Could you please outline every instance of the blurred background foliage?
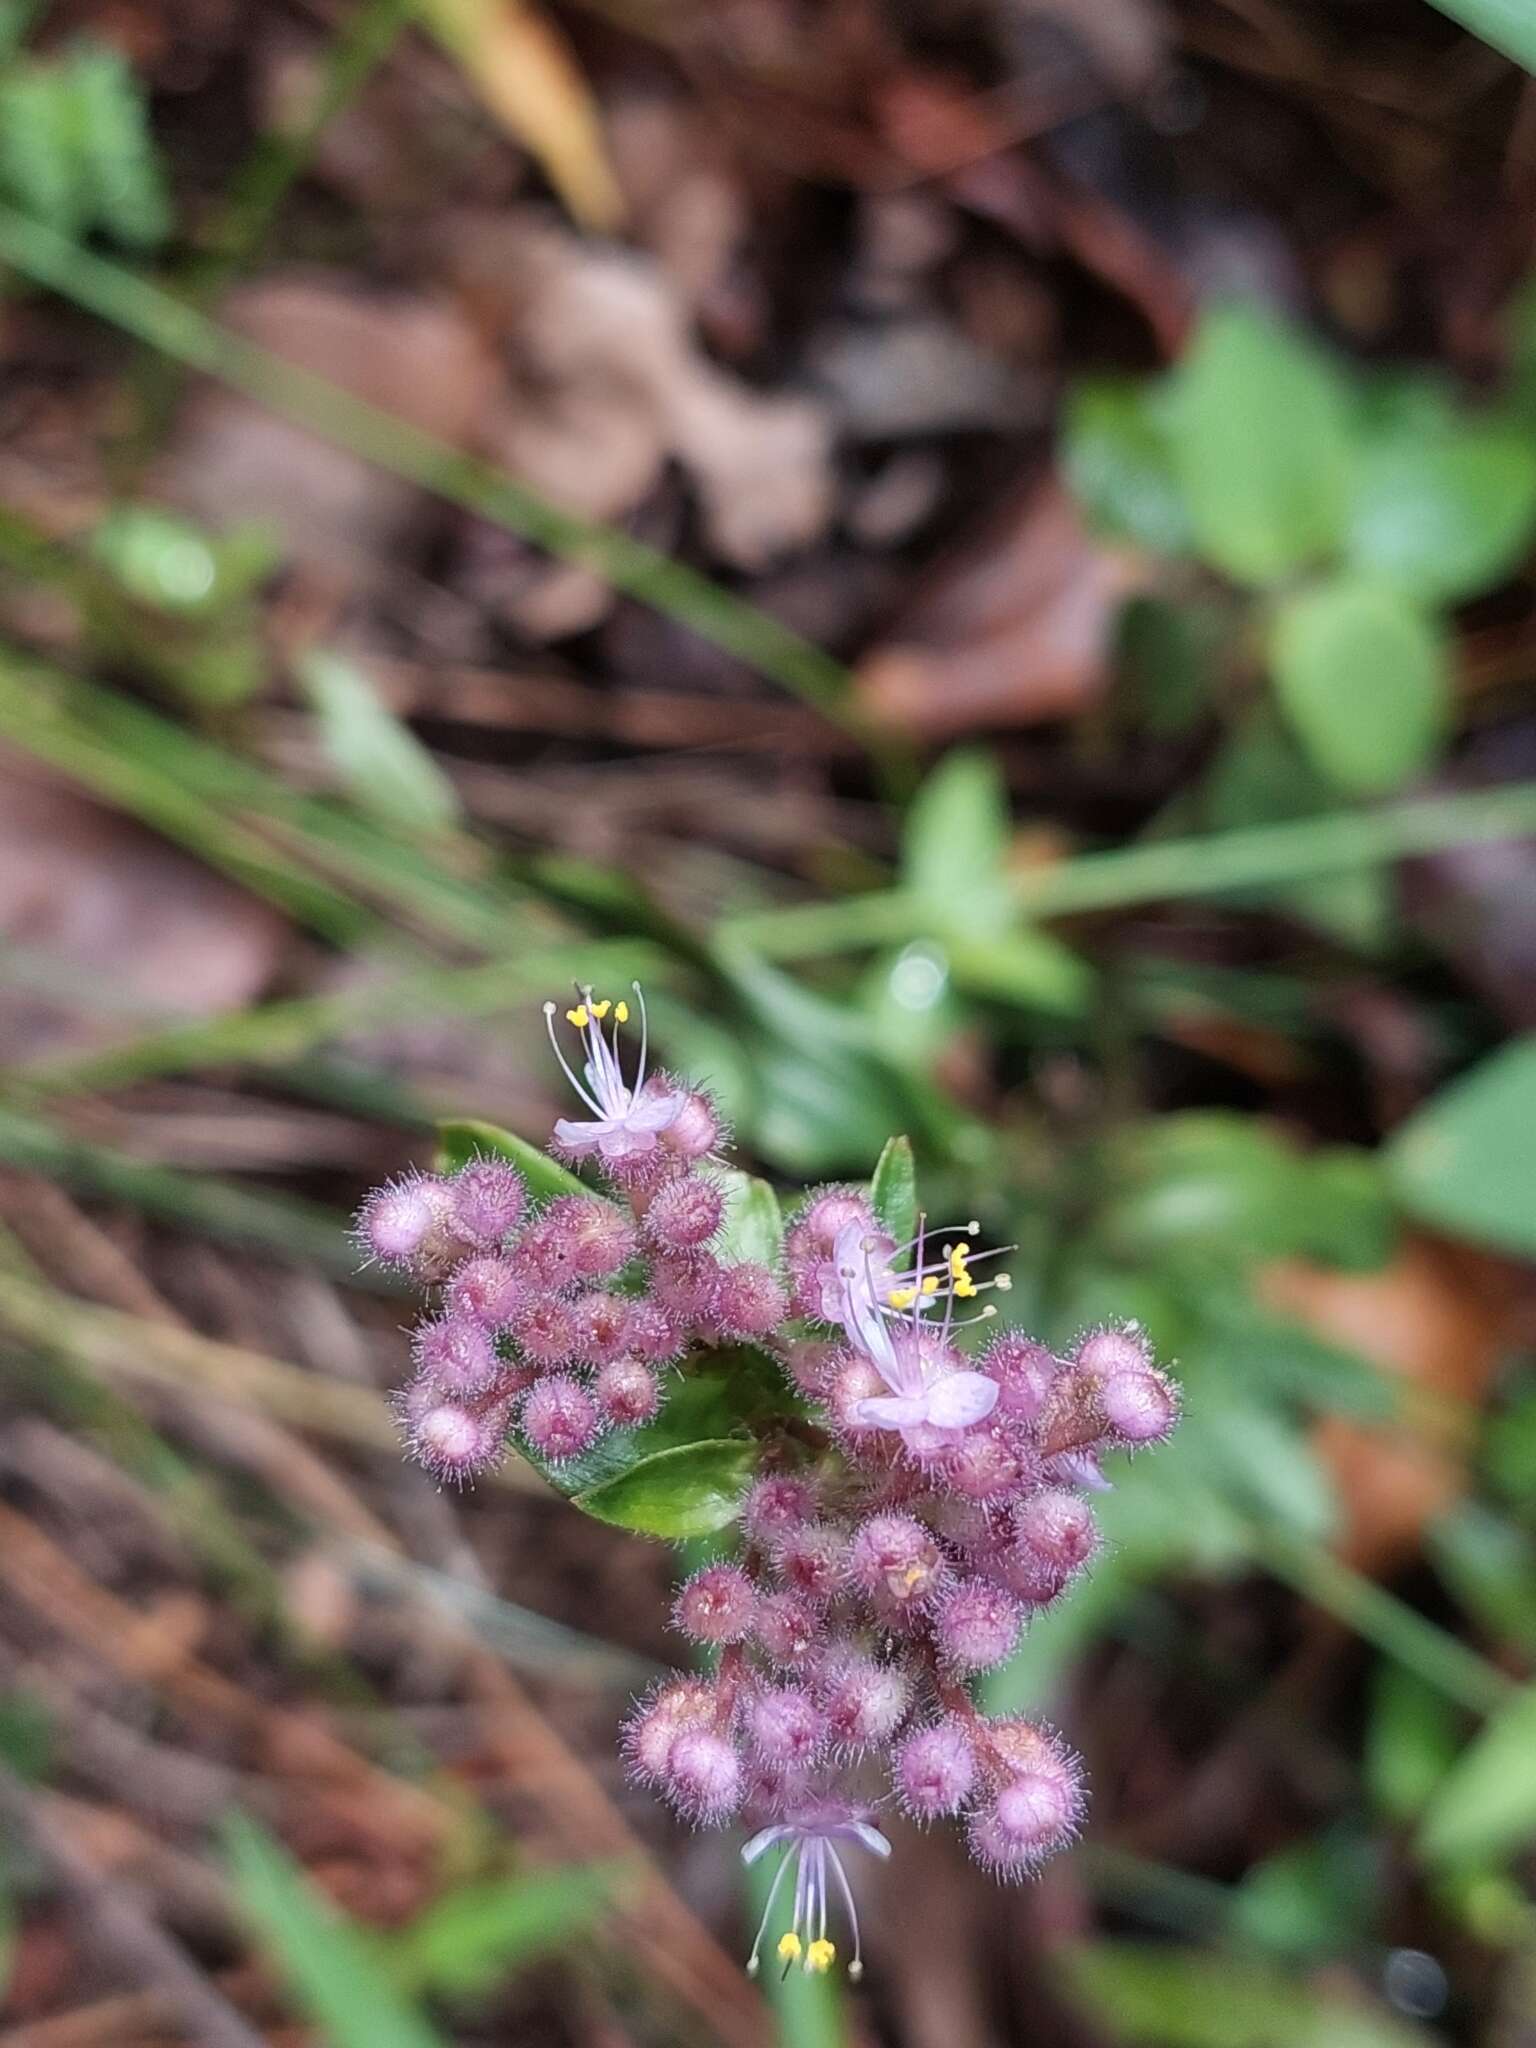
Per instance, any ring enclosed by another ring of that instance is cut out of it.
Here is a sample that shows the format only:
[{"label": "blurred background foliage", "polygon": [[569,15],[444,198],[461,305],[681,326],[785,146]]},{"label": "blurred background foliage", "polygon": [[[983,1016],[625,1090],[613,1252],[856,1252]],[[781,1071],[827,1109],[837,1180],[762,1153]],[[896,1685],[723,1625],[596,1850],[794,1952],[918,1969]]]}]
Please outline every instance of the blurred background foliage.
[{"label": "blurred background foliage", "polygon": [[[0,1955],[11,2044],[466,2042],[1141,2043],[1173,2048],[1517,2048],[1536,2009],[1536,1364],[1536,585],[1536,115],[1527,11],[1491,0],[1256,7],[1211,0],[538,8],[515,0],[60,0],[0,6],[0,406],[0,1339],[7,1366],[0,1502]],[[554,1103],[536,1005],[571,981],[642,978],[665,1060],[718,1090],[745,1164],[781,1188],[869,1172],[893,1133],[911,1136],[926,1206],[1017,1244],[1009,1315],[1056,1340],[1103,1316],[1140,1317],[1184,1384],[1187,1419],[1170,1449],[1116,1473],[1100,1570],[987,1685],[993,1705],[1059,1717],[1086,1749],[1097,1789],[1086,1843],[1024,1894],[995,1895],[940,1846],[908,1835],[872,1908],[870,1983],[748,1987],[730,1850],[677,1840],[618,1783],[612,1726],[661,1655],[669,1556],[575,1513],[518,1466],[460,1502],[398,1465],[384,1395],[402,1366],[401,1304],[356,1264],[345,1226],[359,1191],[469,1116],[542,1138]]]}]

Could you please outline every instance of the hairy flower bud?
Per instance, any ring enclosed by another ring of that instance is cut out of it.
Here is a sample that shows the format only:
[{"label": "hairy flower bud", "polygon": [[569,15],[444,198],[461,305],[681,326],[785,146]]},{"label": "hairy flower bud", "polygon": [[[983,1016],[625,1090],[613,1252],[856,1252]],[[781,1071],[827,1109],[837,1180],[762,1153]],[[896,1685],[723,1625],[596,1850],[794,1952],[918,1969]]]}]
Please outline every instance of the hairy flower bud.
[{"label": "hairy flower bud", "polygon": [[673,1608],[673,1622],[680,1632],[697,1642],[725,1645],[743,1641],[751,1631],[758,1604],[757,1591],[743,1569],[728,1563],[714,1563],[699,1570],[682,1586]]},{"label": "hairy flower bud", "polygon": [[483,1392],[495,1382],[501,1369],[492,1339],[483,1324],[465,1315],[453,1314],[419,1325],[413,1340],[413,1354],[419,1371],[430,1375],[446,1394],[469,1395]]},{"label": "hairy flower bud", "polygon": [[713,1320],[721,1272],[719,1264],[705,1251],[685,1257],[658,1259],[652,1268],[652,1300],[668,1319],[674,1331],[690,1330]]},{"label": "hairy flower bud", "polygon": [[515,1315],[511,1328],[512,1337],[525,1358],[540,1368],[566,1364],[576,1356],[579,1336],[575,1314],[570,1303],[556,1296],[547,1295],[529,1300]]},{"label": "hairy flower bud", "polygon": [[567,1374],[554,1374],[536,1381],[524,1398],[519,1419],[524,1434],[533,1450],[550,1463],[562,1463],[588,1449],[603,1431],[603,1419],[591,1394],[581,1382]]},{"label": "hairy flower bud", "polygon": [[797,1592],[783,1591],[765,1595],[759,1602],[754,1625],[754,1640],[771,1663],[790,1669],[802,1669],[814,1659],[823,1642],[825,1624],[816,1607]]},{"label": "hairy flower bud", "polygon": [[1039,1417],[1061,1365],[1046,1346],[1016,1331],[1003,1332],[989,1345],[980,1362],[980,1369],[997,1382],[1000,1390],[995,1414],[1000,1421],[1032,1423]]},{"label": "hairy flower bud", "polygon": [[771,1548],[811,1519],[816,1509],[816,1490],[806,1480],[790,1475],[777,1474],[760,1479],[749,1490],[742,1503],[741,1520],[744,1531],[752,1541]]},{"label": "hairy flower bud", "polygon": [[724,1215],[724,1195],[717,1181],[689,1172],[664,1183],[653,1196],[645,1212],[641,1235],[661,1253],[686,1253],[704,1246],[719,1231]]},{"label": "hairy flower bud", "polygon": [[1098,1528],[1090,1506],[1076,1494],[1061,1488],[1042,1491],[1018,1506],[1013,1515],[1014,1541],[1004,1560],[1008,1584],[1036,1604],[1045,1604],[1057,1597],[1092,1557],[1098,1545]]},{"label": "hairy flower bud", "polygon": [[621,1730],[621,1751],[630,1774],[641,1782],[655,1785],[661,1782],[674,1739],[686,1728],[708,1727],[716,1718],[718,1704],[714,1688],[701,1678],[681,1677],[660,1684],[634,1705]]},{"label": "hairy flower bud", "polygon": [[1153,1366],[1151,1347],[1144,1331],[1137,1323],[1107,1325],[1088,1333],[1078,1342],[1073,1355],[1075,1364],[1098,1379],[1107,1380],[1123,1372],[1145,1372]]},{"label": "hairy flower bud", "polygon": [[610,1361],[599,1369],[594,1378],[593,1393],[601,1414],[610,1425],[623,1428],[637,1427],[654,1418],[661,1406],[661,1389],[653,1370],[639,1359],[625,1357]]},{"label": "hairy flower bud", "polygon": [[872,1518],[857,1529],[849,1549],[849,1569],[852,1579],[866,1594],[899,1611],[915,1611],[932,1599],[944,1580],[944,1563],[933,1534],[913,1517],[900,1513],[885,1513]]},{"label": "hairy flower bud", "polygon": [[651,1365],[667,1364],[677,1359],[682,1349],[682,1343],[672,1322],[663,1309],[651,1298],[643,1296],[630,1298],[625,1349],[635,1357]]},{"label": "hairy flower bud", "polygon": [[511,1403],[506,1399],[471,1401],[447,1394],[432,1376],[425,1373],[407,1387],[397,1406],[409,1450],[426,1469],[444,1483],[463,1484],[497,1462],[503,1453]]},{"label": "hairy flower bud", "polygon": [[[680,1104],[671,1121],[660,1135],[662,1146],[676,1157],[690,1163],[701,1159],[718,1150],[724,1140],[725,1132],[716,1106],[707,1093],[698,1090],[680,1091]],[[667,1083],[676,1089],[677,1084]]]},{"label": "hairy flower bud", "polygon": [[842,1583],[846,1565],[847,1543],[840,1531],[827,1523],[810,1523],[790,1530],[778,1542],[774,1551],[774,1561],[785,1584],[815,1604],[827,1606],[836,1596]]},{"label": "hairy flower bud", "polygon": [[960,1441],[945,1448],[940,1461],[944,1484],[963,1500],[992,1503],[1007,1499],[1038,1478],[1039,1465],[1028,1445],[1009,1438],[998,1429],[982,1427],[967,1431]]},{"label": "hairy flower bud", "polygon": [[663,1793],[681,1814],[698,1822],[717,1825],[729,1817],[740,1804],[744,1790],[744,1775],[741,1759],[732,1742],[709,1728],[685,1727],[673,1738],[660,1780]]},{"label": "hairy flower bud", "polygon": [[628,1352],[631,1320],[630,1303],[622,1297],[595,1288],[575,1298],[569,1306],[575,1335],[573,1356],[584,1363],[601,1366]]},{"label": "hairy flower bud", "polygon": [[599,1196],[572,1195],[556,1198],[521,1239],[520,1254],[537,1283],[552,1291],[565,1292],[618,1273],[634,1253],[637,1235],[633,1222],[616,1205]]},{"label": "hairy flower bud", "polygon": [[1109,1429],[1123,1446],[1140,1447],[1166,1440],[1178,1418],[1177,1396],[1167,1379],[1151,1367],[1115,1373],[1104,1380],[1101,1391],[1101,1405]]},{"label": "hairy flower bud", "polygon": [[893,1782],[907,1812],[917,1820],[933,1820],[961,1812],[977,1785],[978,1769],[974,1747],[966,1727],[957,1719],[947,1719],[915,1730],[903,1742],[894,1761]]},{"label": "hairy flower bud", "polygon": [[1008,1658],[1019,1643],[1024,1617],[1019,1603],[1002,1588],[982,1578],[963,1580],[943,1593],[934,1618],[934,1635],[941,1659],[949,1669],[964,1676],[994,1669]]},{"label": "hairy flower bud", "polygon": [[1004,1877],[1026,1876],[1047,1857],[1065,1845],[1077,1828],[1082,1808],[1081,1767],[1075,1756],[1050,1732],[1018,1719],[988,1724],[988,1747],[1001,1762],[992,1772],[1002,1779],[992,1800],[973,1814],[967,1836],[973,1855],[985,1866]]},{"label": "hairy flower bud", "polygon": [[743,1261],[722,1268],[710,1316],[716,1327],[726,1336],[750,1340],[765,1337],[783,1320],[788,1308],[784,1287],[767,1267],[752,1261]]},{"label": "hairy flower bud", "polygon": [[371,1192],[363,1204],[358,1216],[357,1237],[368,1256],[383,1266],[407,1269],[418,1259],[445,1213],[450,1199],[446,1183],[438,1177],[412,1170]]},{"label": "hairy flower bud", "polygon": [[800,1686],[765,1686],[750,1698],[746,1711],[746,1730],[755,1760],[766,1769],[778,1772],[805,1768],[815,1762],[825,1743],[828,1724],[810,1692]]},{"label": "hairy flower bud", "polygon": [[862,1652],[850,1651],[832,1657],[821,1671],[818,1693],[832,1741],[850,1752],[883,1745],[892,1738],[904,1718],[911,1698],[912,1684],[898,1664],[884,1663]]},{"label": "hairy flower bud", "polygon": [[449,1182],[454,1219],[461,1235],[472,1244],[489,1249],[499,1248],[520,1223],[526,1204],[526,1186],[520,1173],[506,1161],[479,1157],[468,1162]]},{"label": "hairy flower bud", "polygon": [[451,1312],[474,1319],[492,1332],[507,1328],[526,1298],[526,1285],[516,1265],[508,1258],[499,1254],[485,1253],[470,1258],[454,1270],[446,1286],[446,1301]]}]

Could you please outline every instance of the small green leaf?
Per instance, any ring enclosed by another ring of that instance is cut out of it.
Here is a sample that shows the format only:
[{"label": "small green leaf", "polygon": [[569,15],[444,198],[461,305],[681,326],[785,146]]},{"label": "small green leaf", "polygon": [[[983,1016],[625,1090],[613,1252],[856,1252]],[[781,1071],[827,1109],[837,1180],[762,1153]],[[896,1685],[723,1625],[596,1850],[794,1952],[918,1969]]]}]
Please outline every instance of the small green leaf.
[{"label": "small green leaf", "polygon": [[1061,1959],[1070,1984],[1112,2041],[1158,2048],[1303,2048],[1427,2048],[1423,2031],[1353,1997],[1334,1997],[1299,1980],[1295,1971],[1272,1962],[1249,1960],[1225,1948],[1208,1950],[1129,1942],[1094,1942],[1066,1950]]},{"label": "small green leaf", "polygon": [[489,1123],[476,1120],[443,1120],[437,1125],[439,1145],[435,1166],[440,1173],[454,1173],[475,1157],[498,1157],[515,1164],[523,1175],[535,1200],[546,1201],[562,1195],[592,1192],[576,1175],[549,1155],[520,1137]]},{"label": "small green leaf", "polygon": [[1061,461],[1065,478],[1090,521],[1107,536],[1131,541],[1156,554],[1171,555],[1189,551],[1191,527],[1167,435],[1140,383],[1105,379],[1082,382],[1071,393],[1065,413]]},{"label": "small green leaf", "polygon": [[713,1175],[727,1197],[725,1219],[715,1247],[717,1256],[730,1261],[752,1260],[775,1270],[782,1256],[783,1222],[777,1195],[770,1183],[731,1168],[715,1169]]},{"label": "small green leaf", "polygon": [[1384,1152],[1386,1167],[1398,1199],[1410,1213],[1445,1231],[1529,1257],[1536,1254],[1536,1033],[1511,1042],[1436,1095],[1398,1130]]},{"label": "small green leaf", "polygon": [[1278,1956],[1316,1958],[1347,1953],[1369,1934],[1380,1895],[1381,1874],[1369,1840],[1341,1828],[1298,1843],[1264,1859],[1249,1871],[1236,1891],[1232,1919],[1234,1930],[1244,1941]]},{"label": "small green leaf", "polygon": [[871,1180],[871,1198],[876,1216],[883,1230],[900,1246],[909,1243],[916,1236],[918,1211],[915,1158],[910,1139],[903,1134],[891,1138],[882,1150]]},{"label": "small green leaf", "polygon": [[1239,583],[1262,586],[1275,583],[1336,549],[1345,529],[1354,454],[1348,395],[1336,367],[1304,338],[1255,306],[1231,303],[1208,312],[1167,391],[1167,430],[1198,547],[1211,562]]},{"label": "small green leaf", "polygon": [[391,1982],[383,1959],[359,1929],[340,1915],[271,1836],[238,1813],[225,1822],[224,1837],[234,1886],[242,1907],[263,1936],[304,2010],[318,2024],[331,2048],[444,2048],[443,2039],[404,1999]]},{"label": "small green leaf", "polygon": [[1390,581],[1423,603],[1449,603],[1471,597],[1504,581],[1529,546],[1536,517],[1536,449],[1513,432],[1479,426],[1437,437],[1406,433],[1366,452],[1351,513],[1349,551],[1360,568]]},{"label": "small green leaf", "polygon": [[1375,1666],[1364,1752],[1364,1779],[1375,1803],[1386,1818],[1399,1825],[1417,1818],[1446,1777],[1459,1743],[1462,1716],[1454,1704],[1415,1673],[1386,1657]]},{"label": "small green leaf", "polygon": [[313,649],[296,664],[296,671],[315,711],[325,751],[356,805],[383,823],[412,832],[439,832],[457,823],[461,811],[455,790],[433,757],[409,729],[386,708],[366,674],[351,661],[329,650]]},{"label": "small green leaf", "polygon": [[742,1495],[756,1471],[757,1447],[748,1441],[727,1439],[690,1443],[640,1460],[619,1475],[572,1497],[575,1505],[598,1520],[648,1535],[672,1541],[710,1534],[735,1521]]},{"label": "small green leaf", "polygon": [[952,932],[985,937],[1007,929],[1012,908],[1002,884],[1002,870],[1010,839],[1010,816],[1005,786],[995,756],[980,749],[960,748],[946,755],[917,792],[908,815],[903,841],[903,865],[906,885],[933,905],[940,936]]},{"label": "small green leaf", "polygon": [[1343,575],[1286,599],[1276,614],[1271,651],[1277,698],[1296,735],[1319,769],[1341,789],[1367,794],[1394,791],[1433,763],[1452,721],[1448,663],[1443,632],[1407,599],[1387,586],[1357,576]]},{"label": "small green leaf", "polygon": [[1536,1685],[1520,1690],[1461,1755],[1428,1804],[1417,1843],[1426,1861],[1437,1865],[1495,1862],[1528,1845],[1536,1830]]},{"label": "small green leaf", "polygon": [[463,1998],[484,1995],[511,1980],[528,1962],[588,1934],[608,1905],[620,1867],[609,1865],[544,1869],[525,1875],[495,1878],[458,1887],[431,1905],[411,1924],[391,1934],[389,1956],[394,1979],[409,1993]]}]

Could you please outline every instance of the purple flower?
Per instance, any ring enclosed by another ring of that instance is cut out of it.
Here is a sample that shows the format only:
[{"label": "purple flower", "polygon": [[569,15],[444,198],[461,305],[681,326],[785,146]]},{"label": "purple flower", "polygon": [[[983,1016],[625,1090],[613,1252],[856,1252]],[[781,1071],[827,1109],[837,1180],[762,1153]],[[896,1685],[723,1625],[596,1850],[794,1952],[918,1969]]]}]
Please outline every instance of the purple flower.
[{"label": "purple flower", "polygon": [[802,1798],[781,1819],[755,1833],[741,1849],[742,1860],[750,1866],[771,1848],[781,1847],[786,1851],[775,1874],[747,1966],[748,1974],[757,1974],[761,1949],[786,1873],[794,1867],[795,1883],[791,1926],[779,1938],[775,1952],[788,1970],[797,1960],[808,1973],[825,1974],[836,1960],[836,1946],[827,1936],[829,1880],[836,1885],[847,1913],[853,1946],[848,1976],[857,1981],[863,1970],[857,1911],[841,1853],[854,1845],[884,1860],[890,1856],[891,1844],[870,1819],[870,1808],[834,1798]]},{"label": "purple flower", "polygon": [[[627,1002],[594,1001],[591,988],[583,989],[581,1002],[566,1012],[566,1020],[581,1034],[586,1051],[580,1080],[561,1049],[553,1027],[557,1006],[551,1001],[543,1006],[551,1044],[572,1088],[592,1114],[590,1119],[558,1119],[554,1127],[554,1139],[564,1154],[579,1159],[596,1152],[605,1163],[620,1162],[655,1151],[659,1136],[683,1111],[687,1097],[663,1088],[646,1088],[647,1032],[643,998],[638,983],[633,985],[641,1017],[641,1047],[632,1079],[625,1081],[618,1054],[618,1029],[630,1019]],[[603,1028],[611,1010],[614,1019],[611,1041]]]}]

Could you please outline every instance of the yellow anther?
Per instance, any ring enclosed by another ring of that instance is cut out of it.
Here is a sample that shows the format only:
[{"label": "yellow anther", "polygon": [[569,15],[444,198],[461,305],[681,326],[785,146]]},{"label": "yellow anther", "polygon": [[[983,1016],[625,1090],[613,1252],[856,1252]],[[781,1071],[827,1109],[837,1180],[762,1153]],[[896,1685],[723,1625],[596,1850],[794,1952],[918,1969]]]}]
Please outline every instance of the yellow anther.
[{"label": "yellow anther", "polygon": [[919,1563],[912,1563],[903,1569],[900,1575],[901,1584],[909,1592],[922,1582],[927,1575],[925,1567]]},{"label": "yellow anther", "polygon": [[966,1275],[960,1274],[954,1282],[953,1293],[957,1299],[967,1299],[976,1295],[978,1291],[976,1284]]},{"label": "yellow anther", "polygon": [[567,1021],[579,1030],[587,1027],[589,1020],[589,1011],[584,1003],[566,1012]]},{"label": "yellow anther", "polygon": [[909,1286],[889,1291],[888,1296],[889,1305],[898,1311],[910,1308],[917,1298],[917,1290],[915,1286]]},{"label": "yellow anther", "polygon": [[777,1946],[777,1955],[781,1961],[792,1962],[798,1959],[802,1952],[802,1944],[799,1936],[791,1930],[782,1935]]},{"label": "yellow anther", "polygon": [[925,1297],[930,1297],[937,1293],[939,1285],[938,1277],[929,1275],[924,1278],[922,1286],[922,1292]]},{"label": "yellow anther", "polygon": [[962,1242],[954,1247],[948,1255],[949,1271],[958,1282],[967,1278],[967,1260],[970,1248],[967,1243]]},{"label": "yellow anther", "polygon": [[593,1003],[591,1007],[591,1013],[598,1020],[604,1019],[612,1006],[610,1001],[606,999],[601,1002]]},{"label": "yellow anther", "polygon": [[615,1007],[614,1014],[616,1024],[621,1025],[626,1024],[631,1014],[627,1002],[620,1000]]},{"label": "yellow anther", "polygon": [[805,1965],[806,1970],[818,1974],[825,1974],[831,1967],[836,1957],[835,1945],[829,1940],[822,1938],[812,1942],[806,1952]]}]

